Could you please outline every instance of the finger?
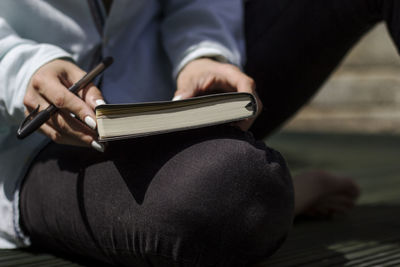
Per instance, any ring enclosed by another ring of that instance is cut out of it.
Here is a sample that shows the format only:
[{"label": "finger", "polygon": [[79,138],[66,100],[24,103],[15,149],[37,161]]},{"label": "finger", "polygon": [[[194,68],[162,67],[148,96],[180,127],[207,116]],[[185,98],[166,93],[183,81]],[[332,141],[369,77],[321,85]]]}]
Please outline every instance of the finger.
[{"label": "finger", "polygon": [[55,142],[61,144],[77,146],[86,147],[91,147],[96,150],[100,152],[104,152],[105,148],[103,144],[100,143],[96,140],[94,140],[88,145],[87,141],[86,143],[80,140],[61,133],[55,129],[50,125],[46,123],[46,124],[42,125],[42,127],[38,130]]},{"label": "finger", "polygon": [[236,84],[238,93],[239,92],[243,92],[250,93],[254,96],[257,103],[257,108],[255,117],[242,120],[234,124],[237,126],[241,128],[242,130],[247,131],[251,126],[254,122],[256,118],[260,113],[263,107],[261,100],[260,100],[256,91],[256,85],[253,79],[252,79],[243,73],[240,72],[235,75],[230,76],[236,78],[236,80],[232,82]]},{"label": "finger", "polygon": [[175,101],[179,100],[184,99],[190,98],[195,96],[196,89],[194,83],[188,79],[183,79],[178,81],[177,89],[172,100]]},{"label": "finger", "polygon": [[253,79],[243,73],[238,69],[237,70],[233,69],[230,70],[234,72],[234,73],[229,74],[228,77],[232,77],[232,83],[236,84],[238,93],[239,92],[243,92],[250,93],[254,96],[257,103],[257,107],[256,114],[253,118],[245,119],[234,124],[242,129],[242,130],[247,131],[251,126],[254,122],[256,118],[261,112],[263,108],[263,105],[256,91],[256,85]]},{"label": "finger", "polygon": [[[188,63],[181,71],[178,76],[177,81],[177,89],[172,100],[176,100],[185,99],[196,96],[199,88],[201,88],[204,80],[208,74],[209,68],[205,68],[204,62],[208,59],[198,59]],[[214,63],[209,59],[209,63],[213,64]]]},{"label": "finger", "polygon": [[99,143],[97,140],[97,134],[93,131],[88,128],[81,122],[75,118],[70,116],[67,112],[61,111],[53,116],[49,122],[47,123],[61,135],[59,136],[55,136],[59,138],[55,142],[60,143],[87,147],[90,146],[100,152],[104,152],[105,148],[103,144]]},{"label": "finger", "polygon": [[[228,80],[223,73],[217,71],[211,72],[207,71],[201,75],[195,77],[197,78],[188,80],[182,79],[183,81],[178,84],[178,88],[175,94],[174,100],[187,98],[195,96],[226,92],[235,92],[238,90],[234,84],[233,80]],[[222,67],[226,69],[226,66]]]},{"label": "finger", "polygon": [[355,205],[355,201],[354,199],[344,195],[340,195],[336,196],[332,196],[325,198],[327,199],[322,200],[329,205],[335,205],[351,208]]},{"label": "finger", "polygon": [[60,132],[64,134],[74,138],[88,145],[90,145],[93,140],[97,138],[97,133],[85,126],[82,122],[77,119],[73,117],[68,113],[64,111],[59,111],[58,113],[54,114],[47,123]]},{"label": "finger", "polygon": [[227,77],[232,77],[232,83],[235,84],[238,92],[245,92],[253,94],[257,102],[257,113],[258,115],[261,111],[263,107],[263,105],[259,97],[258,96],[256,89],[256,84],[254,80],[245,74],[240,71],[239,69],[235,70],[235,69],[229,71],[233,72],[227,74]]},{"label": "finger", "polygon": [[30,90],[28,89],[25,94],[23,102],[25,107],[26,107],[25,114],[26,115],[27,115],[32,111],[37,108],[37,107],[39,104],[42,109],[48,106],[49,104],[46,100],[37,93],[36,90]]},{"label": "finger", "polygon": [[44,83],[37,89],[40,94],[44,98],[49,102],[54,104],[58,108],[67,111],[74,114],[78,116],[80,120],[84,121],[91,129],[96,129],[97,124],[96,124],[94,112],[90,106],[77,96],[66,89],[64,85],[59,80],[55,79],[48,79],[47,83]]},{"label": "finger", "polygon": [[[48,125],[53,128],[70,135],[80,137],[76,134],[77,130],[92,136],[93,138],[96,137],[96,133],[92,130],[85,126],[80,122],[72,117],[71,116],[71,112],[68,117],[63,114],[64,112],[60,110],[51,117],[46,123]],[[45,109],[50,105],[44,98],[39,95],[34,96],[35,102],[32,106],[27,107],[25,114],[27,115],[34,109],[40,104],[39,112]],[[66,143],[64,142],[60,142],[58,135],[56,138],[50,138],[58,143]],[[88,139],[86,143],[90,143]],[[69,118],[66,120],[65,118]]]},{"label": "finger", "polygon": [[[100,151],[105,149],[95,141],[97,134],[92,130],[87,127],[81,122],[71,116],[69,112],[68,113],[62,110],[60,110],[52,116],[47,123],[43,125],[40,131],[57,143],[64,144],[83,146],[91,146]],[[36,108],[39,103],[41,111],[46,108],[50,105],[46,99],[39,94],[31,93],[27,93],[24,100],[26,103],[27,109],[25,112],[27,116],[32,110]]]},{"label": "finger", "polygon": [[48,137],[55,142],[59,144],[73,145],[76,146],[87,146],[85,143],[75,139],[71,138],[71,137],[61,133],[50,125],[50,124],[47,123],[42,125],[39,129],[39,131]]},{"label": "finger", "polygon": [[[51,125],[51,119],[48,120],[50,121],[48,121],[42,125],[41,126],[38,130],[40,132],[45,135],[52,140],[57,143],[64,144],[69,144],[74,145],[78,142],[74,142],[71,140],[66,140],[65,135],[63,138],[62,134]],[[48,107],[49,104],[44,98],[37,94],[31,94],[33,95],[29,97],[25,96],[24,103],[27,108],[25,111],[25,116],[28,116],[30,112],[32,112],[39,104],[40,110],[39,108],[39,112],[44,109]],[[30,101],[26,100],[28,97]]]},{"label": "finger", "polygon": [[[103,97],[100,90],[92,83],[78,91],[77,94],[84,101],[94,110],[95,107],[100,104],[105,104]],[[66,64],[65,67],[65,71],[62,79],[63,79],[66,86],[69,87],[80,80],[86,73],[82,70],[73,64]]]},{"label": "finger", "polygon": [[87,87],[82,90],[81,91],[81,97],[93,110],[99,105],[106,104],[102,95],[101,91],[93,84],[89,84]]},{"label": "finger", "polygon": [[347,211],[353,208],[355,204],[354,200],[348,198],[344,196],[330,196],[332,197],[328,197],[321,200],[317,207],[315,207],[315,210],[319,212],[330,211],[328,212],[341,213]]}]

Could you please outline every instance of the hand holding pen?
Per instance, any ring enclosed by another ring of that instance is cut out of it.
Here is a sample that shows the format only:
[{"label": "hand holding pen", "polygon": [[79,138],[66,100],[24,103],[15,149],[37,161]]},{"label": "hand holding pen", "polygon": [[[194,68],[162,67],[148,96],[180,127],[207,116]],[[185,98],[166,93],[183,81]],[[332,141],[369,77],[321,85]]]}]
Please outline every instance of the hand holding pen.
[{"label": "hand holding pen", "polygon": [[[23,138],[31,133],[32,129],[36,128],[57,143],[81,146],[91,146],[100,151],[104,151],[104,146],[97,141],[96,123],[94,109],[98,104],[105,104],[100,90],[92,84],[90,82],[108,66],[112,63],[112,58],[107,58],[93,70],[87,74],[73,63],[63,60],[55,60],[48,63],[41,67],[32,77],[27,89],[24,99],[24,103],[28,110],[27,114],[27,118],[21,126],[18,132],[18,137]],[[39,113],[35,111],[39,105],[40,108]]]}]

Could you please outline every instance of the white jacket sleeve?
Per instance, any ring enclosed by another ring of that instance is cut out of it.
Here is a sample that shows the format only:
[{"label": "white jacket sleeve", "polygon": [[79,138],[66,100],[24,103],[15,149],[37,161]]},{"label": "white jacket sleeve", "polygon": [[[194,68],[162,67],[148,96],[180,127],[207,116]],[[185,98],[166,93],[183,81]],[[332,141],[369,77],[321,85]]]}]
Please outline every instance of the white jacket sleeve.
[{"label": "white jacket sleeve", "polygon": [[10,126],[19,124],[24,117],[24,109],[23,100],[27,86],[31,77],[36,71],[39,68],[45,64],[57,58],[68,57],[72,56],[57,46],[46,44],[38,44],[30,40],[20,38],[7,23],[3,18],[0,18],[0,126],[10,125]]},{"label": "white jacket sleeve", "polygon": [[241,55],[244,51],[243,14],[243,5],[242,0],[163,0],[164,19],[161,28],[164,47],[173,65],[174,73],[175,78],[180,70],[190,61],[200,57],[215,57],[220,60],[229,62],[240,67],[243,59]]}]

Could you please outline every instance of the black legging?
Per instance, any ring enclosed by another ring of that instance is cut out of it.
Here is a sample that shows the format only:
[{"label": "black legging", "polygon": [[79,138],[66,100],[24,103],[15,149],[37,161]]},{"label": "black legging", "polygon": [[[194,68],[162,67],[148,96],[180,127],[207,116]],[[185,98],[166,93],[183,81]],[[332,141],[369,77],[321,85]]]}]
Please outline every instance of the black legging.
[{"label": "black legging", "polygon": [[[34,245],[58,252],[80,255],[115,264],[137,266],[243,266],[273,253],[283,241],[291,224],[293,213],[293,191],[288,170],[279,154],[253,139],[251,135],[227,126],[221,126],[179,133],[115,142],[111,143],[105,155],[92,150],[51,144],[40,153],[27,176],[22,188],[20,205],[23,224]],[[259,139],[270,133],[307,101],[329,75],[356,41],[378,21],[385,19],[397,44],[399,1],[371,0],[249,0],[246,5],[246,24],[248,59],[247,72],[255,78],[265,108],[252,130]]]},{"label": "black legging", "polygon": [[102,154],[90,149],[52,144],[46,147],[37,158],[25,180],[22,190],[20,203],[23,224],[34,245],[50,250],[89,257],[116,265],[139,266],[241,266],[271,254],[281,245],[291,225],[293,206],[293,194],[290,175],[280,154],[265,147],[264,142],[256,142],[250,134],[229,126],[220,126],[178,133],[114,142],[110,143],[106,153]]}]

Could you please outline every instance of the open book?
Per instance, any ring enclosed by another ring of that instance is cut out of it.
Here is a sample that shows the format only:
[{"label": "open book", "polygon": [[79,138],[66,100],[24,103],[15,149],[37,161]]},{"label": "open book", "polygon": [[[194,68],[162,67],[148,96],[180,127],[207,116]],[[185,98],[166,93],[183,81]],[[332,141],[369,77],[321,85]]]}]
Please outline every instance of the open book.
[{"label": "open book", "polygon": [[191,98],[183,100],[126,104],[109,104],[97,106],[95,111],[98,125],[99,140],[104,141],[150,135],[202,127],[231,122],[255,116],[257,109],[256,101],[253,95],[246,93],[223,93]]}]

